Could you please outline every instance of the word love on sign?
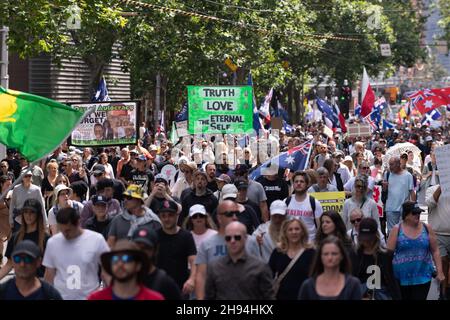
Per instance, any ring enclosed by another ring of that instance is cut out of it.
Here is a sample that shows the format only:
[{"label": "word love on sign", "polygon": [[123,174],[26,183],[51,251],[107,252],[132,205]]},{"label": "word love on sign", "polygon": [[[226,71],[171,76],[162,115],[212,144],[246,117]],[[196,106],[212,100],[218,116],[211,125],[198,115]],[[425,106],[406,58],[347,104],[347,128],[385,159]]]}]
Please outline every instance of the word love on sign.
[{"label": "word love on sign", "polygon": [[207,87],[197,86],[188,86],[188,102],[189,106],[188,123],[188,129],[190,134],[215,133],[247,133],[253,129],[252,120],[253,122],[253,92],[251,86],[232,86],[228,87],[216,86]]}]

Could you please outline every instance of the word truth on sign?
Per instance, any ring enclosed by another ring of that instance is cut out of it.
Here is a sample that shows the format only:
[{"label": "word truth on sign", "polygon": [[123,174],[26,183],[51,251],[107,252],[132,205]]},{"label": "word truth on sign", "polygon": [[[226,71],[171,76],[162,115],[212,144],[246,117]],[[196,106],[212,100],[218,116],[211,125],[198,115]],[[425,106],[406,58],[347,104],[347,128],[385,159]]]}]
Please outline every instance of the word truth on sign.
[{"label": "word truth on sign", "polygon": [[235,97],[236,95],[235,89],[225,89],[207,88],[203,88],[203,96],[206,97]]}]

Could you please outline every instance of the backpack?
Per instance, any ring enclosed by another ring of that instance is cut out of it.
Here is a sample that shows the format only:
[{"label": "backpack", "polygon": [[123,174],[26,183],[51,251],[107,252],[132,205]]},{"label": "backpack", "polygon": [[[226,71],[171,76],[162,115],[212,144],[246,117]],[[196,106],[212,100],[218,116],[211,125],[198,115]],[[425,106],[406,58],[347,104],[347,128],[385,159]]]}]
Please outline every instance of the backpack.
[{"label": "backpack", "polygon": [[[79,211],[79,207],[78,202],[72,201],[72,208],[76,210],[78,213]],[[54,206],[53,211],[55,218],[59,210],[59,206]]]},{"label": "backpack", "polygon": [[[316,207],[315,198],[313,196],[309,195],[308,195],[310,203],[311,208],[312,208],[314,219],[314,223],[317,230],[317,224],[315,216]],[[292,198],[292,194],[291,196],[288,196],[285,201],[285,202],[288,207]]]}]

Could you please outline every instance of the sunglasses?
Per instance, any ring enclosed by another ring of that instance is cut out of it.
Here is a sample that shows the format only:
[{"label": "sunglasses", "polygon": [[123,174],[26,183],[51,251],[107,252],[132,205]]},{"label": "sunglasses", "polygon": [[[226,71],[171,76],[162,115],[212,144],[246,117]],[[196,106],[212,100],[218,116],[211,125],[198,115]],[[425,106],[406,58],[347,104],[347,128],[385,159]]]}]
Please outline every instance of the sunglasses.
[{"label": "sunglasses", "polygon": [[351,224],[354,224],[358,222],[361,222],[362,218],[358,218],[354,220],[350,220]]},{"label": "sunglasses", "polygon": [[225,240],[226,242],[230,242],[233,238],[236,241],[241,241],[242,237],[241,235],[236,235],[232,236],[225,236]]},{"label": "sunglasses", "polygon": [[369,167],[360,167],[360,169],[365,169],[366,170],[371,168]]},{"label": "sunglasses", "polygon": [[22,255],[16,255],[12,257],[14,258],[13,259],[14,263],[19,264],[23,261],[26,264],[30,264],[34,262],[36,260],[30,256],[26,255],[20,256]]},{"label": "sunglasses", "polygon": [[237,211],[227,211],[221,214],[222,215],[223,215],[229,218],[235,216],[236,214],[236,216],[241,212]]},{"label": "sunglasses", "polygon": [[135,199],[133,197],[126,195],[125,195],[122,197],[126,200],[130,200]]},{"label": "sunglasses", "polygon": [[111,262],[112,264],[116,264],[120,261],[123,263],[130,263],[135,261],[135,259],[132,255],[124,254],[122,255],[113,255],[111,258]]},{"label": "sunglasses", "polygon": [[355,189],[356,188],[364,189],[364,186],[362,185],[355,185]]},{"label": "sunglasses", "polygon": [[194,215],[190,217],[193,219],[197,219],[205,217],[205,215],[198,213],[199,214],[194,214]]}]

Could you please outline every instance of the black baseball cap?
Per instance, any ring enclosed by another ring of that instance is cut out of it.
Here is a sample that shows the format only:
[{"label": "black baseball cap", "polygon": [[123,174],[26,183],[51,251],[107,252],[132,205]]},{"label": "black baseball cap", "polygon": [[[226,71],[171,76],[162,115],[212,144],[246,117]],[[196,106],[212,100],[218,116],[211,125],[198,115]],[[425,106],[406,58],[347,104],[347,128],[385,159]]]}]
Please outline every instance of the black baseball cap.
[{"label": "black baseball cap", "polygon": [[419,214],[423,212],[424,212],[424,210],[420,208],[416,202],[410,201],[405,201],[402,206],[403,212],[405,214],[410,213]]},{"label": "black baseball cap", "polygon": [[376,221],[372,218],[368,217],[362,219],[359,226],[359,230],[358,237],[359,241],[364,240],[372,240],[378,231],[378,225]]},{"label": "black baseball cap", "polygon": [[159,214],[162,212],[178,213],[178,207],[176,202],[169,200],[165,200],[161,202],[160,203],[157,212]]},{"label": "black baseball cap", "polygon": [[92,198],[92,203],[95,205],[99,205],[104,204],[102,205],[107,205],[107,201],[106,197],[99,195],[94,195]]},{"label": "black baseball cap", "polygon": [[131,240],[136,243],[142,243],[150,247],[155,247],[158,245],[159,241],[158,237],[155,231],[146,227],[138,227],[133,233]]},{"label": "black baseball cap", "polygon": [[106,170],[105,166],[101,164],[97,164],[93,167],[92,172],[94,176],[96,175],[100,175],[103,174]]},{"label": "black baseball cap", "polygon": [[12,251],[12,256],[14,256],[20,254],[25,254],[32,257],[34,259],[41,257],[41,253],[40,249],[37,245],[37,244],[30,240],[23,240],[16,245],[13,252]]},{"label": "black baseball cap", "polygon": [[236,178],[234,183],[235,185],[238,190],[243,189],[249,188],[248,187],[248,183],[245,179],[241,178]]}]

